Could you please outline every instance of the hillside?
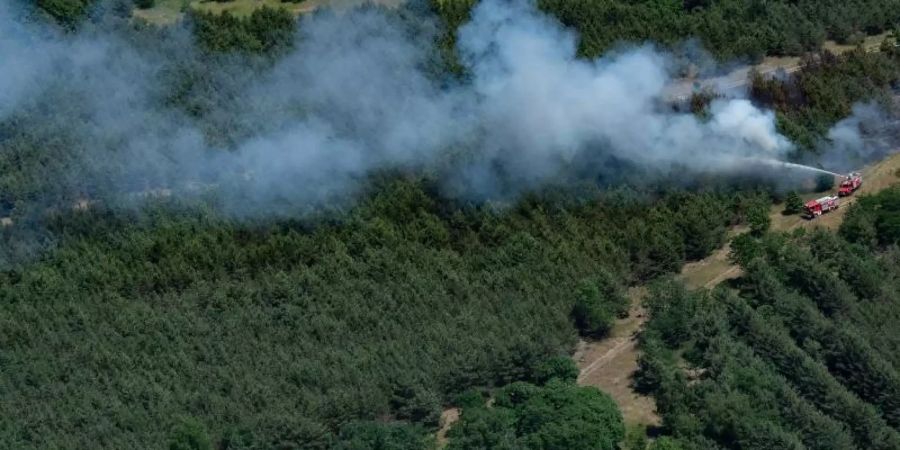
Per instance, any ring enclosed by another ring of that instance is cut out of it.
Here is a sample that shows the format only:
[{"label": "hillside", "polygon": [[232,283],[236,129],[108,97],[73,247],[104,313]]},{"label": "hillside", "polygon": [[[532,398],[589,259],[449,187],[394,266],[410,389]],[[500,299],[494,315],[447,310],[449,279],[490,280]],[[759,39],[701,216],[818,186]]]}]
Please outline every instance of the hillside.
[{"label": "hillside", "polygon": [[[640,334],[649,316],[642,304],[647,299],[647,289],[642,287],[633,289],[627,294],[633,306],[626,318],[617,320],[608,337],[600,340],[582,341],[573,357],[580,366],[579,384],[595,386],[610,394],[621,410],[627,424],[652,427],[661,425],[661,420],[657,415],[656,404],[652,397],[635,391],[632,380],[639,367],[639,344]],[[741,266],[730,259],[731,246],[730,242],[704,259],[685,264],[676,278],[690,289],[711,289],[742,276]],[[852,205],[864,196],[854,196],[845,200],[842,209],[814,220],[809,220],[798,215],[784,215],[784,204],[774,204],[769,215],[773,231],[785,232],[800,228],[811,230],[821,228],[837,230]],[[863,171],[866,183],[859,193],[863,195],[876,193],[894,186],[900,179],[900,154],[896,154],[883,161],[877,162]],[[735,227],[729,234],[729,239],[747,231],[746,227]],[[822,194],[807,194],[807,199],[816,197]]]},{"label": "hillside", "polygon": [[[691,2],[417,1],[295,16],[320,2],[193,2],[180,20],[134,20],[128,3],[75,0],[42,0],[34,4],[0,4],[0,58],[17,64],[0,76],[0,405],[0,448],[340,449],[425,449],[662,450],[704,448],[898,448],[896,333],[890,321],[898,315],[897,224],[896,88],[900,87],[900,49],[891,30],[899,20],[890,2]],[[792,73],[741,71],[747,94],[737,97],[692,85],[688,102],[673,102],[667,94],[685,73],[682,38],[697,37],[723,62],[746,57],[797,55]],[[811,223],[783,212],[786,199],[821,197],[824,183],[816,167],[843,172],[865,166],[866,184],[851,206]],[[146,15],[177,5],[161,0]],[[654,40],[658,46],[616,44]]]},{"label": "hillside", "polygon": [[[898,315],[894,281],[896,231],[889,225],[898,211],[893,205],[898,188],[892,187],[876,195],[862,198],[850,208],[838,235],[819,228],[788,233],[775,232],[756,238],[746,234],[733,244],[732,256],[744,273],[727,288],[689,293],[675,284],[659,284],[648,301],[651,316],[640,342],[644,352],[636,378],[637,388],[656,396],[665,431],[687,448],[894,448],[898,445],[896,413],[897,387],[893,318]],[[858,234],[874,224],[875,234]]]}]

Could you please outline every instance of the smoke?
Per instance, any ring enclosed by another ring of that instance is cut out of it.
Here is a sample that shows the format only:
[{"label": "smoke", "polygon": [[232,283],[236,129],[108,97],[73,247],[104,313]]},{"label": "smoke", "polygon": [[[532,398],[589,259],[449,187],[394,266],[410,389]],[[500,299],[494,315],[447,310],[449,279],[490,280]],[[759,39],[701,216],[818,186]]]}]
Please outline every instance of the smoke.
[{"label": "smoke", "polygon": [[39,84],[37,79],[41,73],[45,73],[50,70],[52,62],[60,57],[63,53],[65,46],[55,43],[50,36],[40,35],[14,19],[22,20],[21,16],[14,16],[12,6],[6,2],[0,2],[0,59],[3,63],[3,69],[0,75],[0,119],[11,113],[21,102],[35,91]]},{"label": "smoke", "polygon": [[[172,91],[171,72],[202,58],[185,31],[170,31],[164,48],[151,51],[103,29],[68,36],[21,22],[11,9],[0,5],[0,61],[15,61],[0,73],[0,123],[21,112],[30,100],[61,91],[72,105],[52,111],[55,123],[83,149],[58,156],[72,166],[69,181],[82,196],[98,191],[132,193],[163,188],[185,193],[198,184],[216,192],[225,209],[238,215],[283,213],[292,206],[312,205],[352,194],[371,173],[387,170],[420,171],[439,174],[441,182],[456,195],[482,199],[513,195],[554,182],[573,169],[585,171],[584,161],[617,160],[662,173],[671,170],[719,171],[739,169],[746,157],[782,158],[792,149],[789,141],[777,133],[773,112],[760,110],[744,99],[714,100],[707,120],[675,111],[665,103],[665,88],[672,83],[673,58],[652,46],[624,48],[596,60],[576,59],[576,35],[526,1],[484,0],[473,10],[471,22],[459,29],[458,50],[469,74],[465,82],[456,83],[436,78],[431,70],[437,30],[426,20],[413,25],[396,14],[372,7],[313,14],[302,19],[293,50],[271,67],[251,64],[239,56],[218,58],[215,69],[201,73],[212,81],[187,83],[184,96],[198,99],[194,116],[166,105]],[[227,140],[212,138],[210,128],[226,131]],[[211,92],[199,95],[205,85]]]},{"label": "smoke", "polygon": [[875,103],[860,103],[853,106],[851,115],[835,124],[828,132],[826,141],[822,145],[821,163],[827,168],[841,172],[847,172],[860,169],[866,164],[882,158],[895,151],[900,142],[900,137],[897,133],[898,127],[897,118],[882,106]]},{"label": "smoke", "polygon": [[576,59],[576,35],[548,17],[537,13],[530,2],[485,1],[475,8],[471,22],[460,30],[459,46],[464,59],[473,74],[472,88],[479,98],[477,114],[485,128],[486,137],[481,149],[481,161],[474,171],[482,178],[484,167],[499,166],[510,168],[527,187],[533,187],[551,177],[578,155],[585,152],[600,153],[644,166],[665,170],[674,167],[702,170],[730,169],[736,158],[754,155],[781,157],[791,148],[790,143],[775,131],[774,114],[757,109],[747,101],[738,99],[717,100],[711,106],[708,122],[689,114],[672,112],[663,102],[665,89],[671,82],[671,57],[649,46],[628,49],[593,61]]}]

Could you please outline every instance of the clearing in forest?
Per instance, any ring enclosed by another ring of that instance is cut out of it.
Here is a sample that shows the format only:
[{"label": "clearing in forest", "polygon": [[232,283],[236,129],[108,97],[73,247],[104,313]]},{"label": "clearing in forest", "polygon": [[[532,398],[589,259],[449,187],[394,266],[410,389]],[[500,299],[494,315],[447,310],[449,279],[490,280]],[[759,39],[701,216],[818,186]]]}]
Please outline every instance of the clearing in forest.
[{"label": "clearing in forest", "polygon": [[574,358],[580,370],[578,381],[579,385],[594,386],[610,395],[619,406],[626,424],[640,424],[657,427],[661,423],[656,411],[654,398],[637,394],[631,387],[631,377],[638,367],[637,335],[640,331],[646,319],[646,314],[641,304],[647,290],[641,286],[629,289],[628,296],[632,305],[627,318],[617,320],[608,338],[597,341],[580,341]]},{"label": "clearing in forest", "polygon": [[[134,17],[143,19],[158,25],[170,24],[178,20],[188,8],[200,11],[219,13],[228,12],[236,16],[248,16],[256,9],[266,6],[273,8],[283,8],[295,15],[299,15],[312,12],[321,7],[329,6],[340,7],[363,3],[359,0],[306,0],[295,2],[285,2],[281,0],[233,0],[224,2],[203,0],[158,0],[154,8],[144,9],[135,9],[133,13]],[[391,6],[398,6],[403,0],[376,0],[375,3]]]}]

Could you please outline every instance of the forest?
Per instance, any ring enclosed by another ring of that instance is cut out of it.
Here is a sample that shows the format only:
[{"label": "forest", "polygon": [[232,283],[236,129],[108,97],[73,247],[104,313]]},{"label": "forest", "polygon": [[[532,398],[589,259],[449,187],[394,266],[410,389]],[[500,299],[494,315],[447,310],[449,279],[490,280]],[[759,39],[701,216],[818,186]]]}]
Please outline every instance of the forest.
[{"label": "forest", "polygon": [[[696,0],[639,0],[623,2],[612,0],[538,0],[539,7],[580,33],[579,53],[587,57],[596,56],[620,44],[646,41],[678,48],[690,39],[697,39],[702,47],[722,61],[739,58],[756,61],[767,55],[799,55],[818,50],[826,40],[852,44],[860,43],[867,35],[874,35],[893,30],[900,19],[896,0],[817,1],[813,0],[786,1]],[[472,0],[433,0],[445,21],[453,28],[465,21],[471,8],[476,2]]]},{"label": "forest", "polygon": [[[316,26],[281,9],[263,7],[246,16],[188,11],[180,23],[160,27],[131,18],[130,1],[36,0],[24,17],[51,30],[47,35],[111,41],[112,61],[151,61],[132,72],[110,64],[108,72],[128,74],[130,86],[116,85],[130,103],[150,104],[139,116],[113,121],[95,114],[93,87],[119,78],[56,67],[44,89],[0,115],[0,218],[11,218],[0,229],[0,404],[11,413],[0,416],[0,448],[339,449],[649,449],[900,449],[900,333],[894,324],[900,315],[900,188],[862,198],[852,207],[839,231],[768,232],[770,205],[786,195],[785,186],[769,178],[702,175],[689,179],[613,159],[576,167],[536,189],[488,200],[457,195],[442,180],[444,165],[466,157],[467,147],[432,165],[380,169],[360,176],[356,188],[311,205],[247,194],[241,201],[278,206],[235,214],[227,189],[170,190],[164,182],[184,168],[178,146],[135,168],[154,149],[157,122],[174,135],[185,122],[199,130],[198,147],[231,153],[261,130],[275,130],[317,108],[314,102],[277,109],[279,117],[245,119],[247,110],[266,106],[252,80],[266,77],[304,41],[304,27]],[[888,43],[880,52],[852,51],[839,56],[820,49],[826,38],[850,43],[897,28],[900,18],[897,1],[539,1],[539,7],[579,33],[578,56],[587,59],[611,50],[620,42],[651,41],[676,48],[692,37],[722,61],[768,55],[805,55],[801,69],[789,78],[754,75],[748,93],[754,105],[774,110],[778,130],[796,144],[795,161],[816,161],[830,129],[862,103],[887,105],[900,79],[900,50]],[[651,285],[635,389],[655,398],[663,421],[650,443],[628,444],[622,414],[606,392],[576,384],[578,370],[570,357],[579,339],[602,339],[629,308],[627,288]],[[367,5],[429,49],[417,64],[442,87],[468,83],[469,69],[456,53],[456,30],[468,20],[473,1],[411,1],[396,10]],[[731,257],[745,276],[714,291],[690,291],[671,278],[685,263],[702,259],[724,245],[735,226],[752,230],[733,239]],[[461,409],[460,419],[439,443],[440,416],[449,406]],[[72,91],[66,80],[85,76],[93,88]],[[714,97],[695,99],[702,118]],[[128,147],[132,134],[146,139]]]},{"label": "forest", "polygon": [[900,443],[898,412],[900,385],[896,350],[900,337],[894,324],[898,317],[898,223],[900,189],[894,187],[855,203],[837,234],[821,230],[742,236],[733,243],[732,259],[744,269],[744,275],[730,286],[711,291],[689,292],[675,282],[656,283],[649,301],[651,320],[640,341],[644,352],[636,382],[638,388],[655,394],[666,432],[685,448],[896,448]]}]

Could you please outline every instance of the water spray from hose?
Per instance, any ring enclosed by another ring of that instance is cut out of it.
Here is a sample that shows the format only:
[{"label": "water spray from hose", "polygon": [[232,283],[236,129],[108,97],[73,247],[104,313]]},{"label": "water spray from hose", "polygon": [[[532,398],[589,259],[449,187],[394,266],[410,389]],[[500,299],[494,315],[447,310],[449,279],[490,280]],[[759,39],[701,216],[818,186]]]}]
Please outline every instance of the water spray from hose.
[{"label": "water spray from hose", "polygon": [[844,175],[829,171],[820,168],[794,163],[786,162],[774,159],[752,158],[748,158],[750,161],[783,168],[805,170],[838,177],[843,177]]}]

